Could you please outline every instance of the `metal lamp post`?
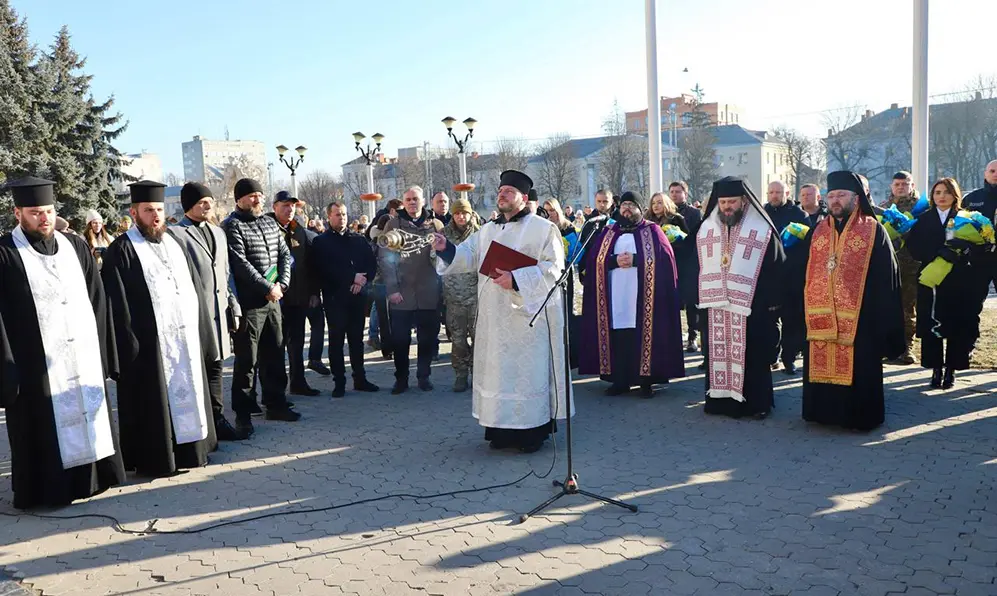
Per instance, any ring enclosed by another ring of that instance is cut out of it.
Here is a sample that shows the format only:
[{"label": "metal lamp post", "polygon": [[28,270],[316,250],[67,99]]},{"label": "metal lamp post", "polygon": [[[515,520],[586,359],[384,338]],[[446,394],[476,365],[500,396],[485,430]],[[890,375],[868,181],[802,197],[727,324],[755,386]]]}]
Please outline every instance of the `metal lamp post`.
[{"label": "metal lamp post", "polygon": [[278,151],[280,162],[287,166],[291,173],[291,192],[294,197],[298,198],[296,175],[296,171],[298,167],[302,162],[307,148],[300,145],[294,149],[298,155],[297,160],[292,156],[285,158],[285,154],[289,151],[285,145],[279,145],[275,148]]},{"label": "metal lamp post", "polygon": [[375,144],[373,147],[368,143],[365,149],[361,149],[361,142],[367,137],[361,132],[354,132],[353,136],[355,143],[355,149],[359,152],[366,162],[367,182],[368,192],[360,195],[360,199],[368,203],[367,209],[369,218],[373,221],[376,211],[376,202],[382,198],[381,194],[375,192],[373,172],[375,156],[381,151],[381,146],[384,135],[376,133],[371,137]]},{"label": "metal lamp post", "polygon": [[460,183],[453,186],[453,190],[460,193],[460,199],[467,199],[467,192],[474,190],[475,184],[467,182],[467,178],[466,155],[465,150],[471,138],[473,137],[474,127],[477,121],[470,117],[462,121],[468,131],[462,141],[454,133],[452,129],[457,120],[449,116],[441,120],[448,130],[448,137],[452,138],[458,148],[458,156],[460,171]]}]

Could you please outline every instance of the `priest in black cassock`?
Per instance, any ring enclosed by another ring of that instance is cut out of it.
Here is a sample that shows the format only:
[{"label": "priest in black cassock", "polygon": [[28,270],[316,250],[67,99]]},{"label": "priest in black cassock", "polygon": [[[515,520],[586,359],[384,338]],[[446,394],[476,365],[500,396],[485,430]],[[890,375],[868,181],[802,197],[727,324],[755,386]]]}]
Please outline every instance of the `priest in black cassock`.
[{"label": "priest in black cassock", "polygon": [[774,406],[774,399],[770,363],[779,339],[776,318],[783,294],[781,288],[785,259],[778,231],[746,181],[736,177],[725,177],[714,184],[696,240],[700,266],[698,307],[705,311],[704,355],[706,367],[706,413],[764,418]]},{"label": "priest in black cassock", "polygon": [[108,356],[113,346],[103,287],[91,251],[81,238],[56,232],[53,182],[32,177],[7,184],[13,195],[18,226],[0,238],[0,407],[6,410],[6,427],[12,454],[12,476],[15,507],[59,506],[99,493],[126,480],[111,418],[105,383],[114,362]]},{"label": "priest in black cassock", "polygon": [[884,420],[884,397],[882,359],[898,357],[905,349],[899,271],[892,244],[885,229],[876,219],[869,197],[858,175],[847,170],[829,173],[827,179],[829,217],[810,230],[803,244],[809,256],[806,263],[804,301],[808,348],[804,353],[803,416],[805,420],[865,431],[878,427]]},{"label": "priest in black cassock", "polygon": [[102,276],[110,303],[118,357],[117,390],[122,450],[125,466],[144,476],[161,477],[175,474],[178,469],[204,466],[207,462],[207,454],[218,446],[210,400],[206,365],[219,359],[209,308],[196,291],[201,282],[189,256],[167,227],[164,211],[164,185],[143,180],[130,185],[132,204],[130,212],[135,224],[128,232],[115,240],[104,254]]},{"label": "priest in black cassock", "polygon": [[584,282],[584,300],[580,338],[581,344],[579,372],[583,374],[600,374],[602,379],[611,382],[605,394],[614,396],[628,393],[633,386],[639,386],[642,398],[653,397],[653,384],[667,384],[670,379],[685,376],[676,263],[672,248],[661,227],[643,218],[644,199],[637,193],[627,191],[620,198],[619,218],[594,237],[586,256],[588,274]]}]

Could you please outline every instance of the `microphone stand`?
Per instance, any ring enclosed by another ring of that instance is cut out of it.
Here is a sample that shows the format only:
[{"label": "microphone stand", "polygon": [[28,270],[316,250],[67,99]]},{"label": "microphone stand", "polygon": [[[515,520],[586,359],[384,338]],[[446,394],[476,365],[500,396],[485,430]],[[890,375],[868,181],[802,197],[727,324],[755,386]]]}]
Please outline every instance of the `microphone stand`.
[{"label": "microphone stand", "polygon": [[637,506],[580,489],[578,482],[578,475],[574,473],[572,456],[571,405],[571,375],[569,330],[569,316],[572,311],[567,290],[569,281],[572,277],[572,270],[592,238],[596,236],[597,229],[590,234],[576,251],[564,272],[550,290],[540,308],[530,321],[530,327],[534,327],[537,319],[557,290],[561,289],[563,320],[564,372],[564,384],[567,394],[565,399],[568,411],[566,417],[567,473],[564,481],[554,480],[553,485],[561,488],[560,492],[545,501],[527,513],[519,518],[520,524],[545,509],[561,498],[567,495],[579,495],[627,509],[632,512],[638,512]]}]

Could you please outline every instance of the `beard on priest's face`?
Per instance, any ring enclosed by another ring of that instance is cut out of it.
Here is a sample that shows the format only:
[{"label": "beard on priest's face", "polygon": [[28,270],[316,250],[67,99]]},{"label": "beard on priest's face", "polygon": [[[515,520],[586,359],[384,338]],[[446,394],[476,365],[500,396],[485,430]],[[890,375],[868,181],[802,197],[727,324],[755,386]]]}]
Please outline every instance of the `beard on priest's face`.
[{"label": "beard on priest's face", "polygon": [[135,224],[144,238],[149,241],[155,243],[161,242],[166,230],[166,225],[165,216],[162,203],[144,203],[132,208],[132,216]]}]

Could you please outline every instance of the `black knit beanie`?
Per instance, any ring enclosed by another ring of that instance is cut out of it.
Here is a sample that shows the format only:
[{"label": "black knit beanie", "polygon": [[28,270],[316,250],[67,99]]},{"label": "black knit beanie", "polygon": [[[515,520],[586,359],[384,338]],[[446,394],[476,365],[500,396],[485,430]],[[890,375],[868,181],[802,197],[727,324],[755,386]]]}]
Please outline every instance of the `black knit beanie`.
[{"label": "black knit beanie", "polygon": [[181,203],[184,214],[192,208],[202,199],[206,197],[214,197],[208,187],[198,182],[188,182],[181,188]]},{"label": "black knit beanie", "polygon": [[259,182],[249,178],[243,178],[236,182],[234,189],[234,198],[236,201],[249,194],[256,192],[264,193],[264,191]]}]

